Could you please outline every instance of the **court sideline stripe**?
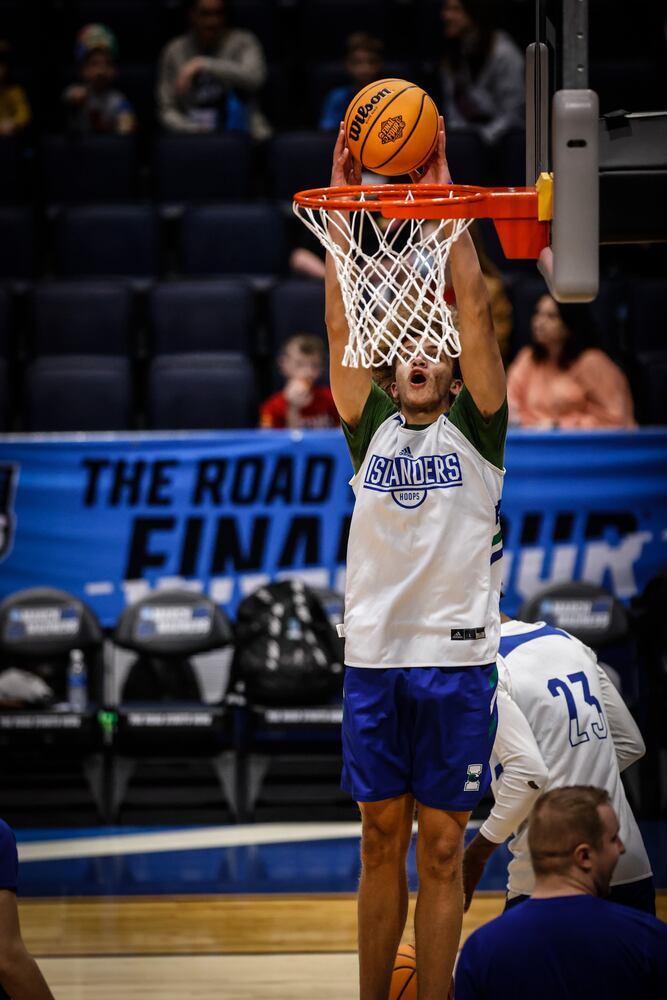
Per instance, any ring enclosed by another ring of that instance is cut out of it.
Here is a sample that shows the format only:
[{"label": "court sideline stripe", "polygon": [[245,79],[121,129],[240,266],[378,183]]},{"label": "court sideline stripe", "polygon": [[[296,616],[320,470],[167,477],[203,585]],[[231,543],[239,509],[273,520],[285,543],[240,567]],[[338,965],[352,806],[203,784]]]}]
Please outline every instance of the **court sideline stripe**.
[{"label": "court sideline stripe", "polygon": [[[360,823],[355,821],[334,823],[259,824],[246,826],[206,827],[197,829],[160,832],[147,834],[118,834],[107,836],[25,842],[18,844],[20,863],[35,861],[117,856],[131,854],[154,853],[265,845],[326,840],[337,840],[359,838],[361,829]],[[468,826],[476,830],[480,825],[480,821],[471,821]]]}]

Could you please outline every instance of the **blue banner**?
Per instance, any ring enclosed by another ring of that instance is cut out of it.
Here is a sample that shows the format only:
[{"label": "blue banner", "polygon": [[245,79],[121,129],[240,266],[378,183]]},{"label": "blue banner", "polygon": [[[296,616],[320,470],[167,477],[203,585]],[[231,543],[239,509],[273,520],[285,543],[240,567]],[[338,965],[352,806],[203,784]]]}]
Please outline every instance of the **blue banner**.
[{"label": "blue banner", "polygon": [[[157,587],[186,585],[206,592],[233,615],[239,599],[267,580],[297,575],[316,585],[343,589],[347,536],[353,503],[350,460],[340,431],[298,433],[250,431],[178,435],[79,436],[73,439],[7,436],[0,441],[0,597],[32,586],[53,586],[72,592],[87,601],[105,626],[113,626],[126,603]],[[633,597],[667,562],[667,431],[647,429],[628,433],[510,433],[506,456],[507,473],[502,508],[506,610],[515,614],[524,600],[549,583],[574,579],[599,583],[623,599]]]}]

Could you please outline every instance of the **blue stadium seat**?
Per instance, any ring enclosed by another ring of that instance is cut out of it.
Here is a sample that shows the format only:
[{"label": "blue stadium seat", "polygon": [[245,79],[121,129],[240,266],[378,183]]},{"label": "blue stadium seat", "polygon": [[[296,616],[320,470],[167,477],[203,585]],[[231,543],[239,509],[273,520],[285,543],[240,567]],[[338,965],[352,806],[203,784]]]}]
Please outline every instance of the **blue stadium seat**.
[{"label": "blue stadium seat", "polygon": [[128,358],[82,355],[63,355],[38,357],[27,369],[25,387],[25,431],[120,431],[131,428],[132,375]]},{"label": "blue stadium seat", "polygon": [[628,280],[628,309],[629,339],[634,351],[651,351],[664,349],[665,339],[663,319],[667,312],[667,282],[664,277],[634,277]]},{"label": "blue stadium seat", "polygon": [[65,277],[114,276],[145,278],[156,277],[160,268],[160,240],[157,214],[152,207],[136,205],[98,205],[70,207],[62,212],[55,224],[55,251],[57,272]]},{"label": "blue stadium seat", "polygon": [[16,203],[22,201],[26,193],[26,187],[25,180],[27,172],[27,164],[24,159],[22,142],[18,138],[10,137],[0,137],[0,200],[4,203]]},{"label": "blue stadium seat", "polygon": [[256,342],[255,325],[255,305],[252,291],[246,283],[236,280],[179,281],[157,285],[150,295],[151,353],[157,355],[183,352],[236,351],[251,355],[255,353]]},{"label": "blue stadium seat", "polygon": [[4,280],[10,279],[15,280],[33,278],[35,268],[34,224],[33,213],[30,208],[2,207],[0,211],[0,274]]},{"label": "blue stadium seat", "polygon": [[305,131],[280,134],[270,141],[267,156],[269,187],[269,192],[272,197],[291,202],[294,193],[300,190],[326,186],[330,180],[333,143],[329,132]]},{"label": "blue stadium seat", "polygon": [[44,283],[37,286],[33,293],[31,308],[32,329],[31,352],[38,355],[83,354],[129,355],[130,350],[131,302],[130,291],[124,284],[98,281],[81,282]]},{"label": "blue stadium seat", "polygon": [[136,194],[137,176],[137,160],[136,141],[134,136],[114,135],[95,135],[91,136],[48,136],[43,139],[42,160],[42,183],[46,199],[48,204],[128,200]]},{"label": "blue stadium seat", "polygon": [[119,67],[117,82],[118,89],[128,98],[137,119],[139,132],[144,135],[153,131],[156,121],[156,108],[155,91],[157,71],[157,63],[134,63],[128,64],[123,61]]},{"label": "blue stadium seat", "polygon": [[257,426],[257,391],[254,371],[247,357],[241,353],[220,352],[211,353],[162,355],[153,359],[149,373],[148,402],[148,419],[150,428],[163,430],[232,429]]},{"label": "blue stadium seat", "polygon": [[252,151],[249,137],[243,133],[230,132],[225,134],[195,135],[165,134],[157,137],[155,151],[155,170],[157,199],[163,203],[178,203],[194,201],[233,201],[245,198],[250,194],[252,175]]},{"label": "blue stadium seat", "polygon": [[299,333],[316,334],[326,343],[324,283],[320,281],[295,279],[282,281],[276,284],[269,294],[269,324],[272,353],[277,354],[284,343],[290,336]]},{"label": "blue stadium seat", "polygon": [[0,358],[8,358],[11,350],[11,334],[10,311],[10,305],[9,296],[5,289],[0,287]]},{"label": "blue stadium seat", "polygon": [[456,183],[488,186],[491,180],[488,150],[483,140],[473,129],[452,129],[447,132],[447,158],[452,177]]},{"label": "blue stadium seat", "polygon": [[667,349],[642,352],[637,356],[637,376],[635,380],[635,403],[637,416],[642,424],[657,425],[667,425]]},{"label": "blue stadium seat", "polygon": [[247,205],[207,206],[188,207],[184,212],[182,224],[181,243],[183,273],[193,275],[242,274],[258,276],[274,276],[286,271],[288,257],[286,223],[278,209],[269,205],[256,203]]},{"label": "blue stadium seat", "polygon": [[492,186],[524,186],[526,182],[526,150],[525,131],[521,129],[512,129],[503,135],[497,145],[495,152],[496,161],[491,179]]},{"label": "blue stadium seat", "polygon": [[[299,6],[299,25],[297,33],[299,52],[304,54],[307,59],[309,53],[312,59],[339,57],[344,48],[345,40],[352,31],[365,31],[384,39],[388,27],[390,5],[383,0],[310,0]],[[403,21],[409,19],[404,14]]]},{"label": "blue stadium seat", "polygon": [[7,367],[7,363],[4,358],[0,358],[0,431],[4,432],[9,429],[10,409],[9,386]]}]

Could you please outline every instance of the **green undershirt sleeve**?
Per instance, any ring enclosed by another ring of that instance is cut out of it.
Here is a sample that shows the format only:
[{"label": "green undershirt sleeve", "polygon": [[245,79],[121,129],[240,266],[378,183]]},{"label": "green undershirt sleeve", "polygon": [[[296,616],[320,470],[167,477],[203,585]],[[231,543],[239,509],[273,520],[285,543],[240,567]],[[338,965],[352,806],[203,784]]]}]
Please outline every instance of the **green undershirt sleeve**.
[{"label": "green undershirt sleeve", "polygon": [[468,389],[464,386],[452,405],[449,414],[449,420],[469,441],[483,458],[499,469],[503,469],[504,457],[504,450],[508,424],[508,406],[506,398],[498,410],[487,419],[482,416]]},{"label": "green undershirt sleeve", "polygon": [[386,393],[373,381],[360,420],[356,427],[351,428],[341,419],[341,423],[354,469],[355,475],[363,463],[369,444],[380,425],[390,416],[397,412],[395,405]]}]

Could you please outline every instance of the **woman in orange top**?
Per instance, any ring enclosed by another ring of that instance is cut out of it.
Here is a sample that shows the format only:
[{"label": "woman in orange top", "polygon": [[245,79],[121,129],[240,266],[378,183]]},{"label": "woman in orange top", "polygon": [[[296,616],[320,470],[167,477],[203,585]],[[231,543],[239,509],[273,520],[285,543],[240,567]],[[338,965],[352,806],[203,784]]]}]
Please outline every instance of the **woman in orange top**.
[{"label": "woman in orange top", "polygon": [[546,293],[538,301],[531,321],[532,339],[529,345],[521,349],[508,370],[508,395],[511,423],[528,427],[556,427],[567,429],[629,428],[635,427],[632,396],[626,376],[606,354],[595,346],[595,327],[589,311],[586,307],[559,304]]}]

